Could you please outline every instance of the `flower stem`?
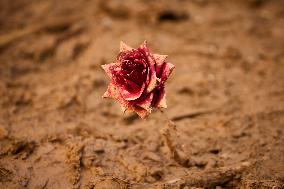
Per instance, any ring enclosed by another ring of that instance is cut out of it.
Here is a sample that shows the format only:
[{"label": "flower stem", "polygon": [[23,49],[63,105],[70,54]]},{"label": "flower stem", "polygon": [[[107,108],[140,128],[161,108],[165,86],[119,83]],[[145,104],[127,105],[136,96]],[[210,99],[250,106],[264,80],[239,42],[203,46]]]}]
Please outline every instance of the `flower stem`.
[{"label": "flower stem", "polygon": [[190,165],[190,158],[185,155],[182,151],[178,150],[178,145],[174,142],[173,137],[172,135],[175,134],[175,135],[177,134],[176,125],[166,114],[164,111],[160,110],[164,117],[166,118],[167,122],[166,127],[162,130],[162,134],[164,138],[166,144],[171,154],[171,157],[179,164],[185,167],[189,167]]}]

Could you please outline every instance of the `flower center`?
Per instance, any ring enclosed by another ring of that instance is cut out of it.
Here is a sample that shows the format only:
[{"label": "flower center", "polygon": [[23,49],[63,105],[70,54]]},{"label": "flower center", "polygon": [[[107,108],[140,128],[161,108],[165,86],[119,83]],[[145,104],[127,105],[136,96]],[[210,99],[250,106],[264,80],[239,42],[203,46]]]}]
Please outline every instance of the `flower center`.
[{"label": "flower center", "polygon": [[144,55],[139,48],[138,50],[133,50],[129,53],[125,54],[122,58],[121,74],[127,79],[128,79],[140,86],[146,81],[147,73],[147,69],[146,65],[147,65]]}]

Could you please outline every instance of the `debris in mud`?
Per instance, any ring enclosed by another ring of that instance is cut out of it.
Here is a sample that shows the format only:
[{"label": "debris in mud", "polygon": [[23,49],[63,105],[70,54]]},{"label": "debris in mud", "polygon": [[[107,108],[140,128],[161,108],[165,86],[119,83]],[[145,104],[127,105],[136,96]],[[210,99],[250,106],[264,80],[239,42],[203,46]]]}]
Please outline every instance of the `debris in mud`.
[{"label": "debris in mud", "polygon": [[0,166],[0,182],[4,182],[11,181],[12,173],[13,175],[12,171],[6,169]]},{"label": "debris in mud", "polygon": [[15,142],[14,142],[12,146],[11,146],[9,150],[12,155],[16,157],[14,158],[19,158],[24,160],[28,158],[33,152],[36,147],[36,142],[32,141],[17,141]]},{"label": "debris in mud", "polygon": [[179,164],[182,166],[186,167],[190,167],[192,165],[191,158],[188,152],[187,154],[184,152],[183,152],[179,145],[177,143],[177,134],[176,125],[171,121],[169,119],[165,129],[162,132],[163,138],[164,136],[165,143],[167,146],[170,152],[171,157]]},{"label": "debris in mud", "polygon": [[172,181],[168,181],[166,184],[167,187],[172,188],[179,186],[186,187],[197,187],[210,188],[214,188],[218,186],[223,186],[227,183],[231,181],[236,177],[237,178],[240,173],[245,169],[249,168],[250,164],[249,162],[243,162],[241,165],[237,166],[226,167],[213,170],[206,170],[202,172],[196,174],[192,174]]},{"label": "debris in mud", "polygon": [[102,181],[97,181],[93,186],[93,188],[100,189],[127,189],[129,188],[128,184],[121,180],[114,178],[109,178],[111,179],[100,180]]}]

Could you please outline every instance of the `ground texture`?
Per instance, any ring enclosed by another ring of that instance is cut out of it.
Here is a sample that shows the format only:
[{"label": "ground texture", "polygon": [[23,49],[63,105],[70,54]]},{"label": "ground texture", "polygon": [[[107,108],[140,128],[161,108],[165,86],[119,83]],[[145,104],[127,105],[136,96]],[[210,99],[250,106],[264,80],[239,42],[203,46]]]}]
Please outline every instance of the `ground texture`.
[{"label": "ground texture", "polygon": [[[106,188],[110,189],[123,188],[244,188],[282,188],[284,180],[284,9],[284,2],[280,0],[241,0],[237,1],[199,0],[152,1],[144,0],[95,1],[85,0],[41,0],[0,0],[0,189],[32,188],[45,189],[54,188]],[[112,62],[116,59],[121,39],[135,48],[146,38],[153,53],[169,54],[169,61],[177,66],[167,85],[168,108],[165,113],[176,123],[176,129],[168,133],[175,149],[182,159],[174,158],[170,152],[163,134],[167,121],[159,111],[155,111],[144,121],[131,114],[123,115],[118,105],[114,101],[101,98],[109,81],[99,65]]]}]

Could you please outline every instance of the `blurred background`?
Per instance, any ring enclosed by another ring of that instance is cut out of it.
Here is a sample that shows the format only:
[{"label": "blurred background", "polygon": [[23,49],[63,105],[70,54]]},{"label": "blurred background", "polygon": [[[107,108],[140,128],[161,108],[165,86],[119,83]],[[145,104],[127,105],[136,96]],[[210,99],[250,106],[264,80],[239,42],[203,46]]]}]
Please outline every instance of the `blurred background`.
[{"label": "blurred background", "polygon": [[[0,188],[184,188],[188,187],[215,188],[282,188],[284,179],[284,123],[284,0],[129,0],[12,0],[0,0]],[[187,163],[182,165],[172,159],[170,153],[161,136],[160,130],[165,127],[166,120],[158,111],[154,111],[145,121],[132,114],[123,114],[115,101],[101,98],[109,82],[100,65],[115,62],[119,49],[119,42],[123,41],[134,48],[138,47],[144,40],[148,41],[150,49],[154,53],[169,55],[168,61],[176,66],[173,74],[166,84],[168,108],[166,114],[177,123],[177,131],[172,136],[181,154],[187,158]]]}]

